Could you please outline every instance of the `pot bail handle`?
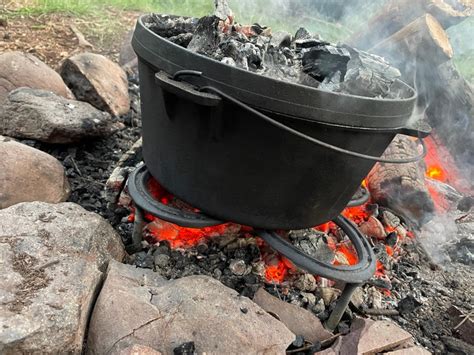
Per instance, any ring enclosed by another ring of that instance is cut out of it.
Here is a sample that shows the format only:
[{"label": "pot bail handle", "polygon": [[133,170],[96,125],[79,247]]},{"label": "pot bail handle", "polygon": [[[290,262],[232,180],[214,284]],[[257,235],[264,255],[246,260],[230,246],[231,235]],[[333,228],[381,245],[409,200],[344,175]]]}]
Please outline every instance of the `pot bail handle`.
[{"label": "pot bail handle", "polygon": [[[368,155],[352,151],[324,142],[285,125],[273,119],[259,111],[253,108],[216,88],[209,86],[200,87],[200,91],[212,93],[217,95],[252,113],[258,117],[275,126],[315,144],[336,152],[341,153],[358,158],[370,161],[394,164],[404,164],[417,162],[424,158],[427,154],[427,149],[423,140],[419,135],[416,140],[421,144],[423,151],[418,155],[413,157],[402,159],[390,159],[373,156]],[[412,135],[413,131],[408,132],[408,131],[400,131],[400,134],[407,134]]]}]

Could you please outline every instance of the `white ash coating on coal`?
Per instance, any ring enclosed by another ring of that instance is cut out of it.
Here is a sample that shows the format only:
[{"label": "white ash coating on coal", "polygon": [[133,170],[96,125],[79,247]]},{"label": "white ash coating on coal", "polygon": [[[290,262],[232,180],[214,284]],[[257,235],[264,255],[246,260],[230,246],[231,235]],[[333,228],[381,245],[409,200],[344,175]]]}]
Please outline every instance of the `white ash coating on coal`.
[{"label": "white ash coating on coal", "polygon": [[384,58],[341,44],[332,44],[323,40],[317,35],[313,35],[301,27],[294,36],[288,33],[276,32],[272,34],[271,29],[260,25],[244,26],[233,22],[233,17],[223,21],[217,16],[206,16],[199,19],[169,15],[153,14],[145,18],[145,25],[153,32],[189,50],[206,56],[220,62],[272,78],[341,93],[380,98],[398,98],[402,93],[392,89],[392,85],[401,75],[400,71],[388,63]]}]

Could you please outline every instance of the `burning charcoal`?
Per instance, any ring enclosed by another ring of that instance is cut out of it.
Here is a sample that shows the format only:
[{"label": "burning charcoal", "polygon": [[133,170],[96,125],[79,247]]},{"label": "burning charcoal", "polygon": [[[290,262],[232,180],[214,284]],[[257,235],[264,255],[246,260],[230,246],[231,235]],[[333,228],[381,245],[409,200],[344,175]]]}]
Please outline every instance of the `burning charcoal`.
[{"label": "burning charcoal", "polygon": [[144,268],[152,269],[153,267],[153,259],[151,255],[146,252],[143,251],[136,254],[135,255],[135,265],[139,267]]},{"label": "burning charcoal", "polygon": [[197,26],[192,39],[188,46],[188,49],[194,52],[205,54],[212,55],[218,47],[219,42],[217,29],[219,22],[219,18],[215,16],[207,16],[198,20]]},{"label": "burning charcoal", "polygon": [[301,275],[298,279],[294,281],[294,286],[300,290],[303,291],[313,291],[316,289],[317,283],[315,278],[313,275],[304,273],[306,274]]},{"label": "burning charcoal", "polygon": [[351,55],[347,49],[341,47],[337,47],[324,43],[320,43],[304,53],[302,59],[303,71],[317,80],[321,82],[327,77],[332,77],[339,70],[343,75],[346,73],[347,63],[351,60]]},{"label": "burning charcoal", "polygon": [[193,355],[197,354],[195,347],[195,343],[193,342],[187,342],[175,348],[174,349],[173,351],[174,355]]},{"label": "burning charcoal", "polygon": [[326,309],[325,303],[323,299],[320,299],[312,308],[311,310],[316,314],[319,314],[325,311]]},{"label": "burning charcoal", "polygon": [[191,33],[183,33],[178,35],[170,37],[169,40],[170,41],[176,44],[186,48],[192,40],[193,38],[193,34]]},{"label": "burning charcoal", "polygon": [[398,241],[398,236],[396,232],[390,232],[385,239],[385,244],[391,247],[395,247]]},{"label": "burning charcoal", "polygon": [[165,254],[156,254],[154,257],[154,263],[157,267],[161,268],[165,268],[169,264],[170,256],[169,256]]},{"label": "burning charcoal", "polygon": [[295,40],[308,39],[312,38],[312,36],[310,32],[306,29],[302,27],[300,27],[297,31],[295,35]]},{"label": "burning charcoal", "polygon": [[351,60],[347,63],[347,71],[344,78],[343,89],[349,93],[355,95],[360,95],[370,97],[388,97],[390,93],[390,89],[395,80],[400,78],[401,74],[399,70],[393,67],[381,57],[364,52],[359,51],[349,47],[346,47],[350,54]]},{"label": "burning charcoal", "polygon": [[325,305],[327,306],[329,305],[338,298],[341,293],[342,292],[338,289],[333,288],[329,287],[322,287],[318,289],[318,292],[320,296],[323,300]]},{"label": "burning charcoal", "polygon": [[314,307],[316,304],[316,297],[313,293],[301,292],[301,296],[303,297],[303,302],[310,308]]},{"label": "burning charcoal", "polygon": [[387,227],[394,228],[398,227],[401,223],[401,220],[396,215],[391,212],[387,210],[384,210],[382,214],[382,220],[383,222]]},{"label": "burning charcoal", "polygon": [[215,10],[214,15],[223,21],[227,20],[227,18],[232,17],[232,11],[229,6],[227,0],[214,0],[215,8]]},{"label": "burning charcoal", "polygon": [[174,16],[168,15],[152,14],[149,18],[148,16],[149,22],[145,24],[150,30],[159,35],[166,38],[176,36],[187,33],[194,33],[198,20],[195,18]]},{"label": "burning charcoal", "polygon": [[272,32],[271,28],[270,28],[266,26],[262,26],[257,23],[251,26],[252,30],[258,35],[264,36],[268,37],[271,36]]},{"label": "burning charcoal", "polygon": [[374,216],[370,216],[367,221],[363,222],[359,227],[360,231],[366,235],[370,237],[374,237],[378,239],[385,239],[386,235],[385,229],[381,222],[376,218]]},{"label": "burning charcoal", "polygon": [[292,239],[294,245],[300,249],[305,253],[318,260],[322,262],[331,263],[334,259],[335,256],[333,250],[330,249],[324,240],[325,234],[321,232],[316,231],[312,229],[307,230],[294,231],[290,232],[290,239]]},{"label": "burning charcoal", "polygon": [[326,42],[322,42],[318,39],[312,38],[308,38],[306,39],[298,39],[294,41],[295,47],[300,50],[303,49],[307,49],[315,47],[323,43],[326,44],[330,44]]},{"label": "burning charcoal", "polygon": [[271,38],[270,41],[270,45],[274,47],[289,47],[291,44],[291,36],[288,32],[282,31],[276,31],[278,32],[273,33]]},{"label": "burning charcoal", "polygon": [[251,269],[247,266],[243,260],[231,260],[230,265],[229,263],[229,268],[234,275],[241,276],[245,275],[249,273]]},{"label": "burning charcoal", "polygon": [[230,57],[224,57],[221,61],[222,63],[232,66],[237,66],[237,65],[234,59]]},{"label": "burning charcoal", "polygon": [[400,313],[401,315],[405,316],[410,314],[413,312],[423,304],[413,297],[415,296],[409,295],[408,296],[401,300],[398,304],[397,309]]},{"label": "burning charcoal", "polygon": [[368,284],[379,288],[381,289],[385,289],[390,290],[392,287],[391,283],[388,279],[384,278],[377,277],[373,277],[367,281]]},{"label": "burning charcoal", "polygon": [[381,309],[382,307],[382,295],[375,287],[371,287],[367,289],[368,303],[371,307],[377,309]]},{"label": "burning charcoal", "polygon": [[368,214],[374,216],[374,217],[378,217],[379,215],[379,205],[377,204],[369,204],[366,206],[366,210]]}]

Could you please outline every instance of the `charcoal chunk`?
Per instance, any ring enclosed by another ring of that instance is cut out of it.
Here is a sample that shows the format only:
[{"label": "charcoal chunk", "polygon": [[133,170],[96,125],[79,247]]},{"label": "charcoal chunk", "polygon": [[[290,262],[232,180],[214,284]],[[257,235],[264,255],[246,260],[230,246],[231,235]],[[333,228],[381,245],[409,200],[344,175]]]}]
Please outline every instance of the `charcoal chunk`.
[{"label": "charcoal chunk", "polygon": [[176,36],[187,33],[193,33],[195,30],[199,19],[188,17],[183,17],[168,15],[152,14],[148,19],[146,25],[150,30],[159,35],[166,38]]},{"label": "charcoal chunk", "polygon": [[346,73],[347,64],[352,57],[347,49],[326,44],[321,44],[312,48],[303,54],[302,63],[304,72],[321,82],[327,77],[332,77],[337,72]]},{"label": "charcoal chunk", "polygon": [[218,30],[218,26],[220,19],[215,16],[208,16],[201,18],[198,22],[192,39],[187,48],[192,51],[204,54],[212,54],[218,47],[219,41]]},{"label": "charcoal chunk", "polygon": [[401,75],[399,70],[393,67],[381,57],[377,56],[348,47],[346,47],[350,53],[351,59],[347,64],[347,72],[344,79],[343,89],[351,94],[371,97],[375,97],[379,96],[384,97],[388,96],[392,85]]}]

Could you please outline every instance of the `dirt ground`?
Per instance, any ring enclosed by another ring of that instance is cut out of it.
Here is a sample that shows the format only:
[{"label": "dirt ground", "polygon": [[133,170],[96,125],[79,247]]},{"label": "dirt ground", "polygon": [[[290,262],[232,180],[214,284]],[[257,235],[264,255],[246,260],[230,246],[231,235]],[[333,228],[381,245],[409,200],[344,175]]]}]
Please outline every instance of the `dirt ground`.
[{"label": "dirt ground", "polygon": [[[78,52],[86,50],[105,55],[117,61],[123,39],[126,33],[132,29],[139,13],[107,10],[103,17],[93,18],[77,17],[65,14],[29,15],[19,15],[4,17],[0,16],[0,52],[17,50],[33,54],[55,69],[59,67],[64,59]],[[78,36],[74,33],[73,28],[77,29],[93,47],[79,46]]]}]

